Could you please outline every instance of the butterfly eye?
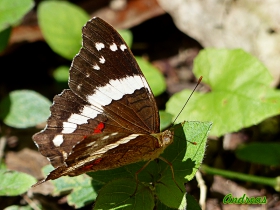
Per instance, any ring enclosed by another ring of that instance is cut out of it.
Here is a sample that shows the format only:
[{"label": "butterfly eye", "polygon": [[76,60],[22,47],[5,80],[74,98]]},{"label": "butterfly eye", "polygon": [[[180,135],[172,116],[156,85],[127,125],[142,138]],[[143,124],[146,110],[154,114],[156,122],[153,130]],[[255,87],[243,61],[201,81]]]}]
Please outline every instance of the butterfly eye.
[{"label": "butterfly eye", "polygon": [[168,144],[172,141],[173,137],[172,133],[170,133],[172,132],[168,130],[163,133],[163,138],[162,136],[163,142],[164,144]]}]

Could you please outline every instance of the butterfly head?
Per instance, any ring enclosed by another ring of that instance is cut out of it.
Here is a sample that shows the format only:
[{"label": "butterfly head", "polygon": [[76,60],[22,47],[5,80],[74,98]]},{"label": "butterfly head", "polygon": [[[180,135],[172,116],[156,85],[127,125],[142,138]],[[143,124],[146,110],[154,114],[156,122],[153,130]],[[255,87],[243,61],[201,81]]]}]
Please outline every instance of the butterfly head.
[{"label": "butterfly head", "polygon": [[163,132],[162,135],[162,143],[164,147],[166,145],[167,146],[173,142],[173,132],[169,130],[167,130]]},{"label": "butterfly head", "polygon": [[166,131],[156,134],[152,134],[158,139],[158,147],[161,148],[162,151],[173,142],[174,135],[174,131],[170,130],[166,130]]}]

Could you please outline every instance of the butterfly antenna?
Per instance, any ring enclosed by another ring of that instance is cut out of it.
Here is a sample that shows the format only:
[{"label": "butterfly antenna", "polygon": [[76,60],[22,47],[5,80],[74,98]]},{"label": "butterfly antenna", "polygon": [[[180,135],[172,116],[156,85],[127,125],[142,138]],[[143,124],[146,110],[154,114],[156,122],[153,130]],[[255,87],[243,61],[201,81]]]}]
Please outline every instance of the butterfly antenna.
[{"label": "butterfly antenna", "polygon": [[203,77],[201,75],[200,78],[199,78],[197,83],[195,87],[192,91],[190,95],[182,108],[179,113],[176,117],[172,123],[174,125],[175,122],[181,113],[184,109],[186,105],[190,99],[196,89],[200,83]]}]

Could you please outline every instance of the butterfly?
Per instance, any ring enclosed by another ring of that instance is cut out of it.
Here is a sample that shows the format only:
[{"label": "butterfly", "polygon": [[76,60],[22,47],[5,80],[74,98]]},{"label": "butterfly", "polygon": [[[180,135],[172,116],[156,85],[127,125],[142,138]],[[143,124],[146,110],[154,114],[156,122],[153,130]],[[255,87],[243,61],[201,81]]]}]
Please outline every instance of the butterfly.
[{"label": "butterfly", "polygon": [[70,74],[68,83],[70,88],[65,90],[60,94],[54,97],[50,115],[45,129],[33,136],[34,141],[42,155],[47,157],[55,169],[43,180],[39,181],[35,186],[49,180],[53,180],[66,175],[75,176],[92,171],[107,170],[116,168],[140,161],[150,161],[158,158],[165,148],[173,142],[174,134],[172,129],[160,133],[160,125],[158,109],[152,92],[130,49],[116,30],[110,25],[98,17],[94,17],[86,23],[82,30],[82,46],[79,52],[74,58],[70,68]]}]

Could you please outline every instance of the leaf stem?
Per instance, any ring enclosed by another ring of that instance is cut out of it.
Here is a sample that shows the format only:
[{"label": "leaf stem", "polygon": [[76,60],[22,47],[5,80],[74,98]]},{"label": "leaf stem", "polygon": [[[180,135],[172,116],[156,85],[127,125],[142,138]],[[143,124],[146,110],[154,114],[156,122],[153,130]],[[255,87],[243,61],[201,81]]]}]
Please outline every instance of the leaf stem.
[{"label": "leaf stem", "polygon": [[228,178],[240,180],[245,181],[252,182],[260,184],[267,185],[272,187],[277,191],[279,192],[280,190],[280,176],[273,178],[257,176],[240,173],[231,171],[214,168],[208,166],[203,164],[200,169],[201,169],[202,172],[213,175],[219,175]]}]

